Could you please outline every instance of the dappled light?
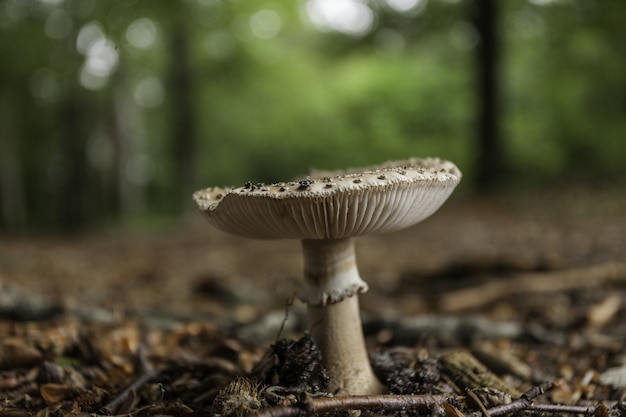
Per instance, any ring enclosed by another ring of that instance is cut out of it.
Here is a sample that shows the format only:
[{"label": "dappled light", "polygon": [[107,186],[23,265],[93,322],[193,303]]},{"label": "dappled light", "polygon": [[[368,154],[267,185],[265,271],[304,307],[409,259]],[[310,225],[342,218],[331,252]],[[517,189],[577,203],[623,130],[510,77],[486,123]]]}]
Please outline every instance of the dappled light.
[{"label": "dappled light", "polygon": [[282,20],[279,14],[275,11],[267,9],[263,9],[253,14],[250,18],[250,27],[253,34],[261,39],[270,39],[275,37],[280,32],[282,25]]},{"label": "dappled light", "polygon": [[57,6],[61,5],[64,1],[65,0],[37,0],[40,2],[45,5],[53,6]]},{"label": "dappled light", "polygon": [[90,22],[81,28],[76,39],[76,50],[86,58],[80,70],[79,77],[80,84],[85,88],[91,90],[99,90],[103,88],[107,85],[109,78],[117,68],[119,60],[119,55],[117,49],[117,45],[107,38],[101,25],[97,22]]},{"label": "dappled light", "polygon": [[91,47],[97,43],[105,39],[104,31],[101,24],[97,22],[89,22],[80,29],[76,38],[76,48],[79,53],[86,55],[89,53]]},{"label": "dappled light", "polygon": [[145,108],[154,108],[160,106],[163,102],[165,98],[165,90],[162,81],[156,77],[151,76],[141,79],[137,84],[133,92],[133,96],[137,104]]},{"label": "dappled light", "polygon": [[307,0],[306,7],[307,15],[313,24],[319,28],[325,30],[332,30],[354,35],[361,35],[366,33],[371,30],[375,22],[373,12],[366,2],[359,0]]},{"label": "dappled light", "polygon": [[559,0],[528,0],[529,2],[537,5],[542,6],[548,5]]},{"label": "dappled light", "polygon": [[464,51],[470,50],[477,46],[480,40],[480,37],[475,28],[472,24],[466,21],[456,21],[451,27],[449,31],[450,39],[453,46]]},{"label": "dappled light", "polygon": [[45,34],[49,37],[58,40],[66,39],[70,34],[73,28],[73,21],[71,15],[66,10],[58,9],[51,12],[45,20],[44,29]]},{"label": "dappled light", "polygon": [[397,11],[403,13],[409,13],[413,15],[419,13],[425,9],[427,5],[427,0],[385,0],[388,6]]},{"label": "dappled light", "polygon": [[518,11],[510,16],[509,20],[511,24],[512,36],[524,38],[531,38],[542,35],[545,29],[545,22],[538,10],[535,10],[528,8]]},{"label": "dappled light", "polygon": [[216,61],[222,61],[227,59],[232,56],[235,48],[235,42],[229,31],[224,29],[220,29],[211,32],[204,37],[204,47],[209,58]]},{"label": "dappled light", "polygon": [[126,176],[129,181],[134,184],[140,186],[146,185],[152,178],[155,172],[155,165],[153,160],[148,154],[135,154],[126,162],[125,171]]},{"label": "dappled light", "polygon": [[157,36],[157,26],[151,19],[143,17],[132,22],[128,27],[126,34],[126,39],[130,45],[135,46],[133,47],[144,49],[152,46],[156,40]]}]

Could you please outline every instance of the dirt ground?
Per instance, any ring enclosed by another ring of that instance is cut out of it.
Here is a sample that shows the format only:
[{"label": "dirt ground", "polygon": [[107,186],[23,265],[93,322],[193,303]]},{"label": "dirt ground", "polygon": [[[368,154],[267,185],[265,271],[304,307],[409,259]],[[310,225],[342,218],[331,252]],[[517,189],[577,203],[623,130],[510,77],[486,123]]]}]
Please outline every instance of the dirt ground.
[{"label": "dirt ground", "polygon": [[[281,338],[301,338],[307,327],[303,305],[294,297],[301,278],[302,260],[298,241],[256,241],[229,236],[213,229],[194,212],[177,223],[157,232],[113,230],[71,237],[0,237],[0,416],[91,414],[180,415],[192,413],[207,415],[242,415],[271,406],[283,406],[275,415],[290,415],[289,406],[303,411],[297,395],[268,395],[267,380],[257,393],[260,400],[241,406],[223,406],[225,396],[243,388],[230,384],[238,377],[252,377],[259,359]],[[623,413],[626,395],[626,187],[579,186],[479,198],[455,197],[429,220],[401,232],[359,238],[356,243],[359,270],[371,289],[361,297],[365,333],[375,362],[390,359],[410,370],[412,392],[396,373],[392,393],[446,394],[448,406],[413,414],[464,415],[488,408],[484,395],[474,402],[462,377],[460,383],[441,359],[451,352],[465,352],[520,393],[547,381],[559,382],[538,403],[589,406],[592,412]],[[424,381],[422,367],[432,366],[443,376]],[[393,413],[387,402],[376,409]],[[354,407],[342,404],[333,413]]]}]

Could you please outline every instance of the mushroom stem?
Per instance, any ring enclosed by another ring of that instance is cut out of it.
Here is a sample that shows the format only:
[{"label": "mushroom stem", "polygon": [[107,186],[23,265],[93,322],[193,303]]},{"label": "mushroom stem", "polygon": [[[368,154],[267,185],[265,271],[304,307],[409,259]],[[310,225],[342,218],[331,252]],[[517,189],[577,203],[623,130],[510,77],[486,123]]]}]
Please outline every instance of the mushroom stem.
[{"label": "mushroom stem", "polygon": [[322,354],[322,361],[330,378],[330,389],[333,393],[347,395],[361,395],[386,393],[386,389],[375,376],[370,364],[363,334],[359,308],[358,293],[367,291],[367,284],[360,278],[357,267],[352,239],[339,239],[335,240],[303,240],[305,280],[300,297],[308,304],[308,316],[310,332]]},{"label": "mushroom stem", "polygon": [[322,362],[330,379],[329,390],[335,394],[344,395],[369,395],[386,393],[386,389],[376,377],[371,367],[364,339],[359,311],[358,295],[354,295],[338,303],[325,306],[308,306],[308,315],[310,331],[322,355]]},{"label": "mushroom stem", "polygon": [[361,278],[357,269],[353,238],[344,238],[342,239],[306,239],[302,240],[304,263],[304,284],[300,292],[300,298],[309,305],[325,305],[340,302],[345,298],[369,290],[367,285]]}]

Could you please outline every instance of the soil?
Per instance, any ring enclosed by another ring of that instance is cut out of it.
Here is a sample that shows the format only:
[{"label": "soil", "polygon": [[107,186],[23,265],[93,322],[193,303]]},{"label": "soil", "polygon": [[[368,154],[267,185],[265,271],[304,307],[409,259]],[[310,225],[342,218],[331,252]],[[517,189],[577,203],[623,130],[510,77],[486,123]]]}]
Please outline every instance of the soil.
[{"label": "soil", "polygon": [[[580,186],[478,198],[465,196],[455,197],[430,219],[401,232],[357,239],[358,268],[371,289],[360,297],[364,328],[375,372],[391,391],[368,406],[359,399],[336,398],[326,391],[324,375],[314,343],[306,336],[305,308],[296,296],[303,265],[298,241],[256,241],[230,236],[212,229],[194,212],[170,227],[157,231],[108,230],[70,237],[0,236],[0,416],[59,416],[87,414],[133,415],[298,415],[303,412],[336,415],[358,408],[363,413],[466,415],[488,411],[492,416],[543,406],[543,412],[587,412],[619,416],[626,408],[626,293],[626,187]],[[407,404],[415,395],[430,395],[426,405]],[[497,411],[504,403],[519,408]],[[541,390],[524,396],[520,395],[540,386]]]}]

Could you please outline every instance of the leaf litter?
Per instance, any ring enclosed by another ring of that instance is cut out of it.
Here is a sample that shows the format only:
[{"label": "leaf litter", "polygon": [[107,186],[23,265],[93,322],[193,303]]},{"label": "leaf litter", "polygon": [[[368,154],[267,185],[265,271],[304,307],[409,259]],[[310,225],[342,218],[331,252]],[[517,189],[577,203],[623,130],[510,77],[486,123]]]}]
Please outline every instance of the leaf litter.
[{"label": "leaf litter", "polygon": [[563,191],[557,200],[551,192],[517,200],[497,198],[453,202],[430,220],[407,231],[386,236],[363,238],[358,247],[361,269],[372,289],[362,297],[365,330],[375,373],[389,388],[389,395],[366,397],[336,397],[327,390],[327,378],[314,343],[306,332],[304,306],[295,299],[301,265],[298,248],[284,242],[256,242],[234,238],[213,231],[193,217],[172,230],[158,233],[119,232],[68,238],[0,238],[0,417],[42,417],[96,415],[240,416],[349,415],[351,410],[361,410],[361,414],[473,416],[487,413],[493,416],[515,413],[622,415],[626,412],[626,306],[626,222],[623,218],[626,200],[608,191],[577,189]]}]

